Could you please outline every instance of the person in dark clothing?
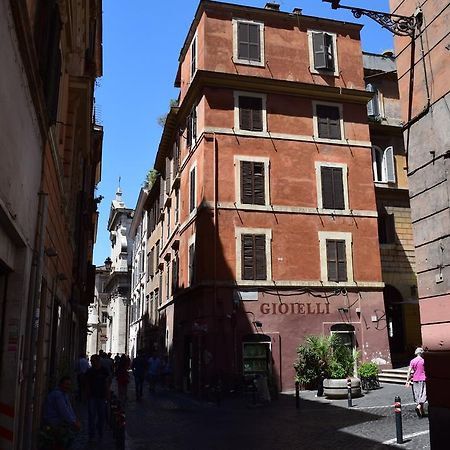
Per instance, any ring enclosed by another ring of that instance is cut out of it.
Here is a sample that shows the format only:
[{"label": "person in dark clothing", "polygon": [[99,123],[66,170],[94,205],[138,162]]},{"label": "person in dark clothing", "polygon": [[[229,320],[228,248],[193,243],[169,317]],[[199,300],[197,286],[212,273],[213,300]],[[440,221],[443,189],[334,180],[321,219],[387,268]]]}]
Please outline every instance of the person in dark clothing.
[{"label": "person in dark clothing", "polygon": [[86,372],[86,390],[88,402],[88,417],[89,439],[94,440],[96,429],[100,440],[103,438],[103,429],[106,413],[106,404],[109,397],[110,381],[108,370],[101,365],[101,360],[99,355],[93,355],[91,358],[91,363],[92,367]]},{"label": "person in dark clothing", "polygon": [[134,377],[135,381],[136,393],[136,400],[141,400],[143,393],[143,386],[146,375],[147,369],[147,361],[142,351],[143,350],[139,350],[136,357],[134,359],[131,367]]}]

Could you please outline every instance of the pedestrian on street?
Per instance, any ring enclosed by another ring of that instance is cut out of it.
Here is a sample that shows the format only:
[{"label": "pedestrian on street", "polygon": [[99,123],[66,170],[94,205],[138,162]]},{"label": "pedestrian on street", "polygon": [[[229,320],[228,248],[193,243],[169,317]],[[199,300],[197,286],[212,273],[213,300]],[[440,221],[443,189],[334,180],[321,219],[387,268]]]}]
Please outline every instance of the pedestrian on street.
[{"label": "pedestrian on street", "polygon": [[101,364],[101,359],[99,355],[93,355],[91,358],[91,367],[86,373],[86,390],[88,401],[88,417],[89,439],[91,442],[95,438],[96,430],[99,438],[101,440],[103,436],[103,428],[106,415],[106,405],[109,398],[110,390],[110,379],[108,371]]},{"label": "pedestrian on street", "polygon": [[133,360],[131,368],[132,368],[133,373],[135,381],[136,395],[136,400],[141,400],[143,393],[143,386],[147,370],[147,361],[144,355],[142,350],[138,350],[137,355]]},{"label": "pedestrian on street", "polygon": [[161,361],[159,357],[155,352],[148,360],[148,370],[149,392],[155,392],[156,386],[158,384],[161,371]]},{"label": "pedestrian on street", "polygon": [[122,354],[118,363],[117,367],[116,374],[118,389],[118,395],[119,399],[123,405],[127,403],[127,388],[129,381],[129,376],[128,372],[129,366],[128,360],[125,354]]},{"label": "pedestrian on street", "polygon": [[84,353],[81,353],[75,365],[75,371],[77,378],[78,389],[77,392],[77,400],[82,401],[85,388],[85,375],[90,366],[89,362]]},{"label": "pedestrian on street", "polygon": [[424,350],[419,346],[415,351],[416,357],[411,360],[408,370],[406,386],[409,387],[412,379],[412,388],[414,400],[417,405],[416,408],[416,413],[420,419],[424,416],[424,404],[427,400],[426,385],[425,362],[423,358]]},{"label": "pedestrian on street", "polygon": [[44,407],[44,419],[45,427],[40,436],[40,440],[48,446],[48,440],[51,440],[53,445],[61,449],[69,449],[74,439],[74,432],[80,430],[81,425],[74,412],[68,396],[72,386],[70,377],[65,376],[60,379],[57,387],[49,393],[46,399]]}]

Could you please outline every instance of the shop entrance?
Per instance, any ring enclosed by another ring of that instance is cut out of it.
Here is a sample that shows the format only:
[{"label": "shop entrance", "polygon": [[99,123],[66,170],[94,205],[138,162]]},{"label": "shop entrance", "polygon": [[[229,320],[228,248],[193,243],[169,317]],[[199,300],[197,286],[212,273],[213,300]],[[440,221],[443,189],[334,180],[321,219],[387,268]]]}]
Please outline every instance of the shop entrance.
[{"label": "shop entrance", "polygon": [[259,374],[268,377],[271,375],[272,369],[271,346],[271,339],[268,335],[258,334],[256,335],[249,335],[244,337],[242,345],[243,365],[243,372],[244,376],[255,375]]}]

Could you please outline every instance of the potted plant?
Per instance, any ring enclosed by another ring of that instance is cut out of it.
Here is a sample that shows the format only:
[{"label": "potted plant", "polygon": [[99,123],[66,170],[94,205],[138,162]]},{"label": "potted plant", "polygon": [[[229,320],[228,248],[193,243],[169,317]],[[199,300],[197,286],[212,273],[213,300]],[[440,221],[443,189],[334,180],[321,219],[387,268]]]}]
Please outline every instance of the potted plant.
[{"label": "potted plant", "polygon": [[323,379],[324,396],[338,398],[347,396],[347,379],[351,378],[352,395],[355,396],[361,395],[360,380],[353,376],[355,369],[355,364],[357,357],[357,352],[344,345],[337,334],[333,334],[328,336],[307,336],[304,343],[297,348],[298,357],[294,365],[296,372],[296,380],[299,381],[303,388],[313,388],[320,385]]},{"label": "potted plant", "polygon": [[361,381],[361,387],[366,391],[380,388],[379,379],[378,381],[379,368],[377,364],[373,362],[363,362],[358,368],[358,375]]}]

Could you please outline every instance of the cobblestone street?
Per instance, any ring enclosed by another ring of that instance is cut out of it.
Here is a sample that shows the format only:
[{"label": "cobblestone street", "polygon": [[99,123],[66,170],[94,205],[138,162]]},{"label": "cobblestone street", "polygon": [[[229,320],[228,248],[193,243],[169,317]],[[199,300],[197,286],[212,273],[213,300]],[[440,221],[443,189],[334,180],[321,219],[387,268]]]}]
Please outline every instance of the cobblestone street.
[{"label": "cobblestone street", "polygon": [[[418,419],[415,413],[410,390],[402,386],[384,384],[380,390],[370,392],[362,398],[354,399],[354,408],[347,408],[347,400],[329,400],[315,398],[313,391],[301,392],[301,408],[296,411],[294,396],[283,394],[269,406],[253,406],[250,398],[225,399],[220,407],[212,403],[195,401],[186,396],[170,392],[159,392],[156,396],[147,394],[141,402],[135,402],[131,394],[127,409],[127,449],[132,450],[157,449],[166,450],[273,449],[377,449],[386,448],[429,449],[428,419]],[[395,444],[395,420],[391,405],[396,395],[400,395],[403,403],[403,430],[406,443],[402,445]]]}]

